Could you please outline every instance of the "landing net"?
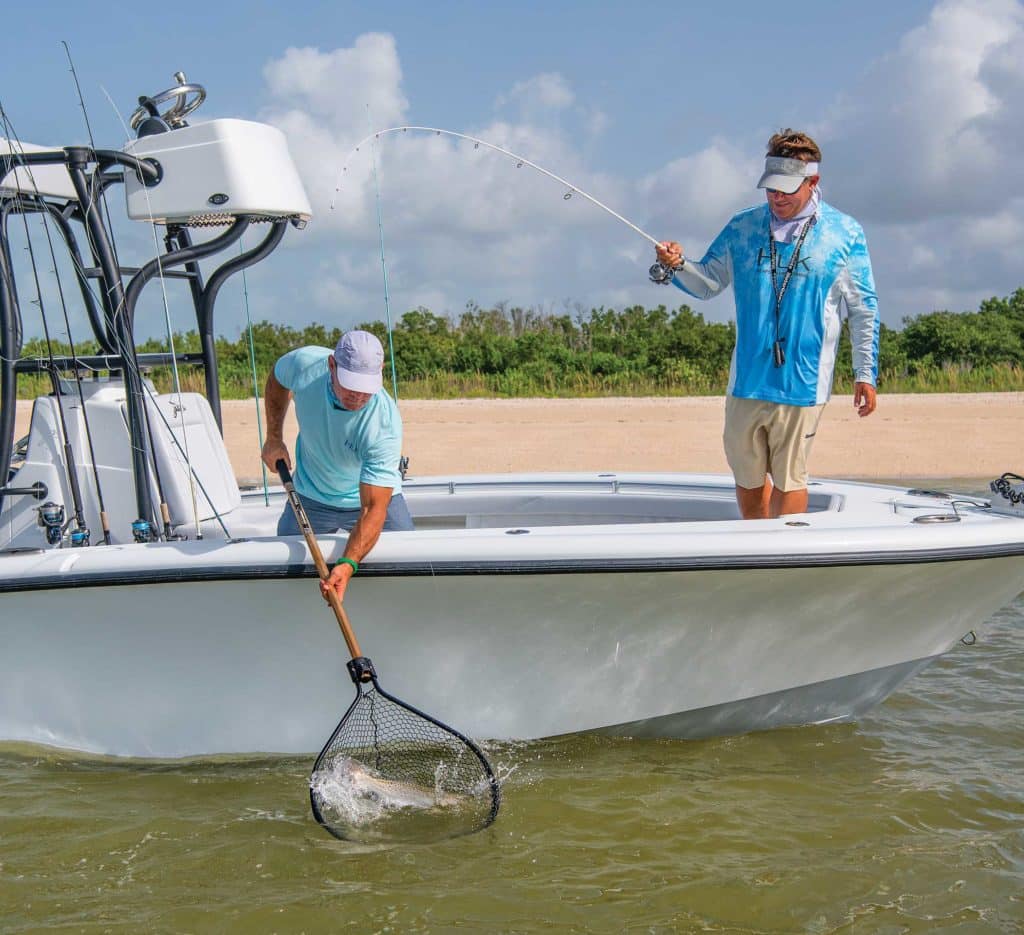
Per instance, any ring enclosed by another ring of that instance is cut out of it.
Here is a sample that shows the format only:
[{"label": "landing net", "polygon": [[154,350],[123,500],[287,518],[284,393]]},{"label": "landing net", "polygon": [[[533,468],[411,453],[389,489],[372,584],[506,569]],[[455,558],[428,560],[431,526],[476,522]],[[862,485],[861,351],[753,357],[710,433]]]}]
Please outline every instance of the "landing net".
[{"label": "landing net", "polygon": [[332,835],[345,840],[365,842],[432,840],[469,834],[489,825],[497,815],[500,802],[499,785],[485,757],[470,739],[385,692],[375,679],[357,686],[357,696],[315,762],[310,778],[310,793],[313,815]]}]

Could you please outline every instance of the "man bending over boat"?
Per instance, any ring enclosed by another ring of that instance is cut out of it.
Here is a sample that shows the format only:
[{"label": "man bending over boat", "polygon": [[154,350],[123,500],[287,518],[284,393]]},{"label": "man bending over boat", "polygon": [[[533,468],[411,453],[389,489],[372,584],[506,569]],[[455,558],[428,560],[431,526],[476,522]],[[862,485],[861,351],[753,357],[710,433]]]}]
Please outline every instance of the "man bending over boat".
[{"label": "man bending over boat", "polygon": [[[318,346],[301,347],[282,356],[269,374],[265,390],[267,437],[262,450],[262,461],[274,471],[279,458],[293,466],[283,439],[283,426],[290,400],[294,397],[298,424],[294,485],[315,533],[330,533],[342,530],[350,532],[344,553],[323,588],[333,587],[342,600],[349,580],[376,543],[382,530],[411,530],[414,526],[403,496],[399,466],[402,444],[402,421],[395,402],[382,388],[383,349],[375,334],[356,330],[343,334],[334,351]],[[279,536],[296,535],[301,531],[287,502],[276,529]]]},{"label": "man bending over boat", "polygon": [[862,418],[875,411],[879,324],[873,276],[863,228],[853,219],[820,200],[820,148],[808,135],[787,128],[769,139],[765,169],[756,187],[765,189],[767,204],[742,211],[730,220],[698,263],[686,258],[678,242],[661,242],[656,251],[660,264],[672,272],[671,281],[691,297],[710,299],[732,283],[736,310],[736,343],[731,361],[725,416],[724,443],[742,517],[749,519],[807,512],[807,459],[825,403],[830,398],[843,303],[849,318],[855,383],[854,404]]}]

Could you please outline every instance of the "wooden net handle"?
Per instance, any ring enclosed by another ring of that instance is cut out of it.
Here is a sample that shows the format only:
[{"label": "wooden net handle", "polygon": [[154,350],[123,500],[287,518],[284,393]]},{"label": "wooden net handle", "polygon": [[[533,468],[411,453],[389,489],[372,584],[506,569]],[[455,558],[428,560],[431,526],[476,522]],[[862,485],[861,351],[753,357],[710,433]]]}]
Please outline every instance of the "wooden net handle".
[{"label": "wooden net handle", "polygon": [[[326,582],[331,574],[327,565],[301,502],[294,488],[292,477],[287,465],[283,459],[279,459],[275,465],[300,528],[313,559],[320,579]],[[332,587],[327,593],[327,600],[333,610],[352,659],[355,659],[363,655],[340,598]]]}]

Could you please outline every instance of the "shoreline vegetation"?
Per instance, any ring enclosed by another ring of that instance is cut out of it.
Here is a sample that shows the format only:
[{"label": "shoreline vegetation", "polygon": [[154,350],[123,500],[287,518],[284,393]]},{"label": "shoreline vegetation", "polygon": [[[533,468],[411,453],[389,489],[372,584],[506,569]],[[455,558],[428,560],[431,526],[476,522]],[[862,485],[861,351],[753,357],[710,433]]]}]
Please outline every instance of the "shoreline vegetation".
[{"label": "shoreline vegetation", "polygon": [[[393,329],[393,354],[399,397],[406,399],[659,397],[720,396],[726,391],[735,324],[709,322],[685,304],[675,308],[577,309],[561,314],[499,304],[489,310],[471,303],[456,321],[420,307],[405,313]],[[878,386],[881,393],[967,393],[1024,391],[1024,286],[1008,297],[987,299],[973,312],[936,311],[905,319],[900,330],[881,325]],[[315,323],[299,329],[262,321],[233,341],[217,338],[221,393],[223,399],[245,399],[261,392],[270,368],[281,354],[295,347],[312,344],[333,347],[342,331]],[[834,392],[845,395],[854,391],[849,334],[844,323],[839,345]],[[18,381],[18,399],[29,399],[49,389],[46,375],[22,374]],[[26,343],[22,357],[70,354],[69,345],[35,339]],[[204,384],[200,368],[180,366],[181,389],[202,391]],[[179,353],[199,351],[198,335],[194,331],[174,335],[174,349]],[[149,373],[161,393],[172,388],[171,368],[157,367]],[[388,349],[387,327],[379,320],[357,326],[376,333]],[[166,351],[169,343],[164,339],[140,343],[139,352]],[[96,352],[95,345],[79,344],[73,352],[81,357]],[[386,386],[392,388],[390,359],[385,366]]]}]

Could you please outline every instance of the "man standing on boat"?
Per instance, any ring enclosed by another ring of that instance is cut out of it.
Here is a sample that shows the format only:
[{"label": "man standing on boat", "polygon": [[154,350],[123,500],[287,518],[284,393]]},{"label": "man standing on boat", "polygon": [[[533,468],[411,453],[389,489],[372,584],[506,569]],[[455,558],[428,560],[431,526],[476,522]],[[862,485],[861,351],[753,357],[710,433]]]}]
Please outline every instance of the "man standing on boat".
[{"label": "man standing on boat", "polygon": [[[879,325],[875,288],[864,232],[855,220],[820,200],[820,149],[808,135],[787,128],[769,139],[765,169],[756,187],[766,190],[767,204],[740,212],[731,219],[698,263],[686,258],[678,242],[662,242],[656,250],[658,261],[677,287],[695,298],[710,299],[732,284],[735,296],[737,337],[730,368],[724,432],[725,452],[736,483],[736,494],[742,517],[749,519],[807,512],[807,459],[825,403],[830,396],[841,323],[841,305],[846,305],[850,328],[855,383],[854,404],[862,418],[875,411]],[[668,282],[667,274],[655,281]]]},{"label": "man standing on boat", "polygon": [[[323,588],[333,587],[342,600],[349,580],[377,541],[382,530],[412,530],[413,523],[401,491],[402,481],[399,466],[402,444],[402,421],[394,400],[382,389],[383,349],[376,335],[355,329],[344,334],[333,351],[312,345],[294,350],[279,358],[267,379],[265,394],[267,433],[261,460],[274,471],[279,458],[293,466],[283,439],[283,426],[290,400],[294,397],[299,428],[293,484],[316,533],[349,532],[345,551]],[[277,528],[278,536],[297,535],[300,531],[292,509],[286,504]]]}]

